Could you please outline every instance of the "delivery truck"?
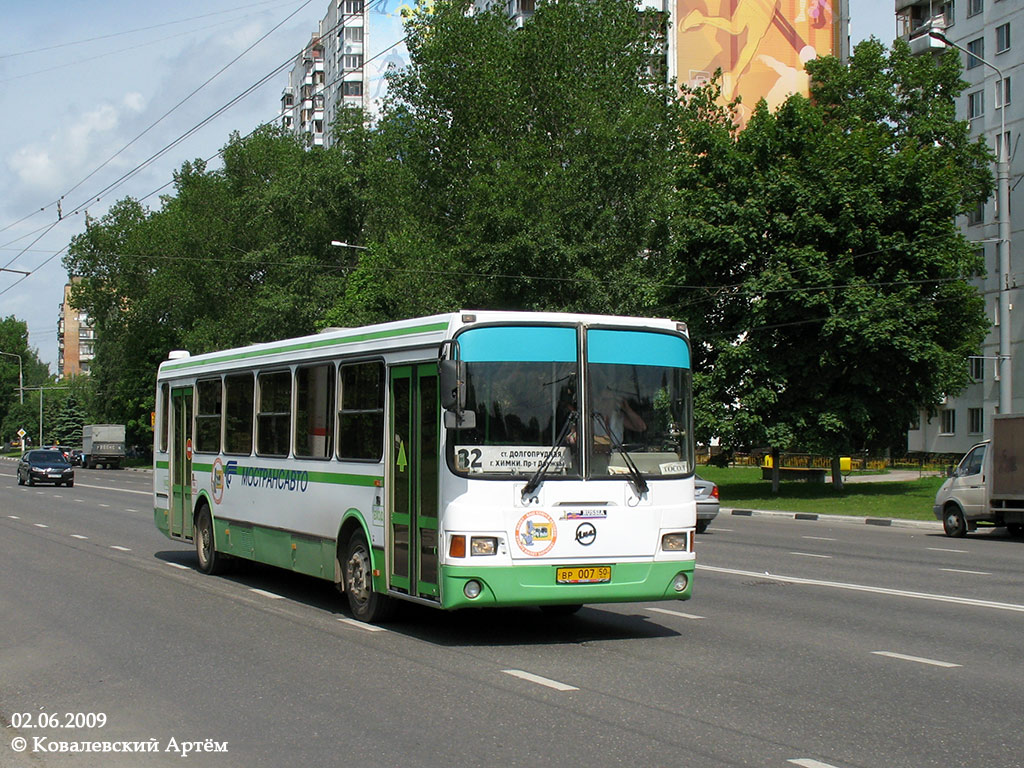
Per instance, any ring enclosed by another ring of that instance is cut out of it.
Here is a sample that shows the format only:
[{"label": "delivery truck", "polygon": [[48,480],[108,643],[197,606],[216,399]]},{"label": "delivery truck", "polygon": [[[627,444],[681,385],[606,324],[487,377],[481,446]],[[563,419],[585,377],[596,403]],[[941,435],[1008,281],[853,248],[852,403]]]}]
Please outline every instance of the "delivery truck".
[{"label": "delivery truck", "polygon": [[961,537],[977,528],[978,523],[990,523],[997,526],[1005,526],[1011,535],[1020,536],[1024,530],[1024,414],[994,415],[991,439],[976,444],[969,450],[937,492],[934,505],[934,515],[942,521],[946,535],[953,537]]},{"label": "delivery truck", "polygon": [[82,466],[88,468],[95,468],[102,465],[107,468],[118,468],[125,457],[125,425],[112,424],[83,425],[83,447]]}]

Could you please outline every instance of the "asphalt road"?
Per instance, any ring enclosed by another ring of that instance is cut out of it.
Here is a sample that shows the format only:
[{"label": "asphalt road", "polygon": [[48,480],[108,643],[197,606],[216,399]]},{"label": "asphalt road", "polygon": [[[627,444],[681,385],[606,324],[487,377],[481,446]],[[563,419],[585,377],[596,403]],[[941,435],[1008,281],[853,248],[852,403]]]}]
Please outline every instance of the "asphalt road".
[{"label": "asphalt road", "polygon": [[[147,473],[78,470],[75,488],[18,487],[10,464],[0,466],[0,766],[508,766],[879,767],[1020,766],[1023,754],[1024,543],[995,530],[959,540],[944,538],[935,527],[902,528],[721,515],[698,540],[698,570],[693,601],[585,608],[575,616],[554,620],[532,609],[445,614],[411,606],[394,622],[377,629],[354,623],[330,584],[255,565],[225,578],[198,574],[192,549],[166,539],[154,529]],[[127,743],[160,751],[117,755]]]}]

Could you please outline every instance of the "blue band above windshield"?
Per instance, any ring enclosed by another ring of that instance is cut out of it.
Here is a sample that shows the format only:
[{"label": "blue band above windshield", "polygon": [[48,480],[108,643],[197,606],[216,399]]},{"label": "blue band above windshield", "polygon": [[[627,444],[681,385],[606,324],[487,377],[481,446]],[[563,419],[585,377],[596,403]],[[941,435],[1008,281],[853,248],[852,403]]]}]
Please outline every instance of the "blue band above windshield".
[{"label": "blue band above windshield", "polygon": [[617,330],[588,330],[587,354],[589,363],[610,364],[626,364],[690,368],[690,357],[688,345],[683,338],[665,333]]},{"label": "blue band above windshield", "polygon": [[575,362],[577,358],[577,344],[576,329],[571,327],[511,326],[507,327],[490,327],[471,329],[458,336],[461,358],[468,362]]}]

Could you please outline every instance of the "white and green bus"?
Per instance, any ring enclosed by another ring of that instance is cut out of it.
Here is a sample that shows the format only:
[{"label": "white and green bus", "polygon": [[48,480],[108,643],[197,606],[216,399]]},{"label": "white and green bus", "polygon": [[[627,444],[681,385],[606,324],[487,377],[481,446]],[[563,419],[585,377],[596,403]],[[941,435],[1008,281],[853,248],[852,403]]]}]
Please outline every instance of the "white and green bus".
[{"label": "white and green bus", "polygon": [[354,616],[367,622],[381,620],[398,599],[449,609],[490,606],[535,606],[566,614],[587,603],[688,599],[693,586],[695,509],[689,342],[685,325],[668,320],[558,313],[480,311],[455,313],[349,329],[194,356],[175,350],[158,370],[154,486],[155,525],[171,539],[194,542],[201,571],[215,574],[240,557],[333,581],[347,596]]}]

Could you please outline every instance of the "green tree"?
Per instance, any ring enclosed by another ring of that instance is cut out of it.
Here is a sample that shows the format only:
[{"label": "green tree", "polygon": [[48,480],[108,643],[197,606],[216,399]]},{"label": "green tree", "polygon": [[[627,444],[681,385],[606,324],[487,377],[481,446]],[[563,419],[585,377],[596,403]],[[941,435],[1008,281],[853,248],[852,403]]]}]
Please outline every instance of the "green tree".
[{"label": "green tree", "polygon": [[[693,318],[698,340],[706,340],[700,385],[712,393],[701,399],[703,431],[727,435],[733,443],[836,454],[854,449],[898,445],[920,409],[934,408],[944,394],[957,392],[967,381],[966,357],[977,352],[988,326],[981,296],[967,281],[983,267],[953,221],[991,194],[990,154],[981,140],[971,142],[966,123],[956,120],[954,100],[963,88],[958,56],[952,51],[939,60],[912,57],[907,46],[898,41],[889,54],[877,40],[858,44],[847,68],[831,57],[807,64],[813,82],[811,100],[794,95],[772,115],[761,103],[727,155],[735,182],[705,194],[734,218],[730,223],[717,216],[720,260],[708,265],[687,250],[680,252],[681,281],[716,286],[714,293],[681,295],[676,311]],[[694,222],[685,223],[680,243],[692,247]]]},{"label": "green tree", "polygon": [[664,32],[664,18],[621,0],[571,0],[543,5],[517,30],[502,9],[468,15],[469,2],[440,2],[432,14],[415,17],[407,26],[410,67],[391,76],[390,97],[365,158],[368,195],[366,245],[345,296],[332,313],[334,322],[377,320],[467,307],[642,312],[650,305],[658,262],[664,258],[672,176],[672,154],[677,142],[675,99],[661,72],[651,73]]},{"label": "green tree", "polygon": [[[15,438],[15,432],[23,426],[18,422],[23,418],[23,409],[15,409],[23,399],[28,398],[28,392],[23,398],[19,393],[19,376],[26,387],[43,385],[49,378],[49,367],[39,360],[37,351],[28,347],[28,324],[11,315],[0,320],[0,352],[5,353],[0,356],[0,426],[0,441],[9,441]],[[37,424],[38,417],[32,419],[32,424]]]},{"label": "green tree", "polygon": [[175,175],[175,193],[162,198],[160,209],[153,212],[129,197],[117,202],[102,219],[88,221],[86,231],[74,239],[64,262],[70,273],[81,278],[73,290],[72,303],[89,311],[97,329],[96,356],[91,373],[91,418],[126,424],[128,444],[151,444],[150,414],[154,407],[155,370],[171,349],[187,349],[195,353],[314,332],[322,325],[325,312],[344,291],[346,275],[343,255],[329,245],[332,239],[357,239],[362,217],[358,181],[340,152],[306,148],[294,137],[266,127],[245,138],[233,136],[223,151],[223,167],[210,171],[202,161],[185,163]]},{"label": "green tree", "polygon": [[69,395],[62,400],[53,424],[48,427],[48,431],[54,441],[62,445],[71,446],[80,446],[82,442],[83,425],[88,422],[86,413],[79,403],[76,397]]}]

